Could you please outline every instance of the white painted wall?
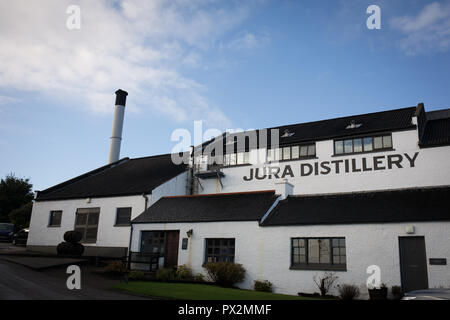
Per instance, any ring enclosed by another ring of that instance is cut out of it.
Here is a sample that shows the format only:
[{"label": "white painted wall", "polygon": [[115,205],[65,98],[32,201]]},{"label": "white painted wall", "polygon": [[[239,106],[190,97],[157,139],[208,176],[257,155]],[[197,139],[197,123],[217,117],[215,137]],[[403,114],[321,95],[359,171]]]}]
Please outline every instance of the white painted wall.
[{"label": "white painted wall", "polygon": [[[381,281],[389,286],[400,285],[400,273],[398,236],[408,236],[405,231],[407,226],[414,225],[416,231],[413,236],[425,236],[427,263],[429,258],[450,258],[450,222],[402,223],[345,225],[301,226],[266,227],[259,227],[257,222],[212,222],[204,223],[134,224],[132,244],[132,251],[140,251],[140,235],[142,231],[159,230],[180,230],[180,239],[178,265],[186,264],[192,267],[194,272],[205,272],[201,265],[204,261],[205,238],[235,238],[235,262],[243,264],[246,270],[246,280],[239,286],[249,289],[253,288],[253,281],[258,279],[272,281],[276,292],[296,295],[299,292],[313,293],[319,291],[312,280],[315,274],[321,275],[324,271],[290,270],[290,238],[295,237],[346,237],[347,271],[335,272],[339,277],[335,284],[355,284],[359,286],[362,294],[368,294],[365,285],[368,275],[365,271],[369,265],[375,264],[381,268]],[[450,266],[434,266],[428,266],[428,278],[430,288],[443,286],[450,287]],[[193,236],[189,239],[188,250],[181,250],[181,242],[189,229],[193,229]],[[331,294],[337,294],[336,287]]]},{"label": "white painted wall", "polygon": [[[65,200],[57,201],[42,201],[34,202],[31,219],[29,236],[27,244],[35,246],[55,246],[63,241],[63,236],[66,231],[74,229],[75,224],[76,212],[78,208],[100,208],[99,224],[96,244],[85,244],[89,246],[116,247],[128,247],[130,232],[130,227],[115,227],[116,209],[120,207],[132,207],[132,218],[136,217],[144,211],[144,205],[145,201],[142,196],[129,196],[127,197],[103,198],[92,198],[90,203],[86,203],[86,199]],[[61,227],[48,227],[49,215],[51,210],[63,210],[62,216]]]},{"label": "white painted wall", "polygon": [[[145,209],[145,200],[143,196],[137,196],[112,197],[104,198],[92,198],[90,203],[86,203],[86,199],[50,201],[35,201],[33,207],[28,241],[27,245],[38,246],[55,246],[63,241],[63,236],[66,231],[74,229],[75,223],[76,212],[78,208],[100,208],[99,225],[97,237],[97,242],[94,244],[86,244],[86,246],[111,247],[128,247],[130,238],[130,227],[115,227],[116,209],[120,207],[132,207],[132,219],[141,214]],[[151,195],[148,195],[148,206],[154,203],[163,195],[184,195],[186,190],[186,173],[183,173],[154,189]],[[51,210],[63,210],[62,217],[61,227],[48,227],[49,215]]]},{"label": "white painted wall", "polygon": [[[294,185],[294,194],[311,194],[352,192],[432,186],[450,185],[450,146],[418,149],[417,130],[407,130],[409,131],[393,132],[392,137],[394,151],[368,153],[357,155],[341,156],[333,157],[333,140],[320,141],[316,143],[317,160],[301,160],[282,162],[273,165],[283,168],[287,165],[291,165],[295,178],[288,177],[288,181]],[[320,175],[300,176],[300,166],[303,162],[312,164],[316,161],[327,161],[356,158],[359,164],[363,157],[370,159],[375,156],[407,153],[412,156],[415,152],[419,152],[414,168],[410,168],[406,159],[404,159],[405,166],[400,169],[395,167],[389,170],[343,173],[341,168],[341,174],[331,173],[327,175]],[[239,192],[244,191],[267,190],[274,189],[274,184],[278,179],[272,179],[244,181],[243,177],[248,175],[251,168],[261,168],[272,164],[257,165],[223,168],[225,177],[221,179],[224,186],[223,190],[216,179],[210,179],[200,180],[204,189],[199,188],[199,193]]]}]

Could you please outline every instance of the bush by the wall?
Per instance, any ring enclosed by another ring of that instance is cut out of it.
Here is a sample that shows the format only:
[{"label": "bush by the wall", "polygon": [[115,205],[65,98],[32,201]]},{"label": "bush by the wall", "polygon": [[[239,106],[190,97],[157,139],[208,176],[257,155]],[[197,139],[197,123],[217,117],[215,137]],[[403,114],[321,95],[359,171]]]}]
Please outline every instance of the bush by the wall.
[{"label": "bush by the wall", "polygon": [[342,300],[353,300],[357,298],[360,294],[360,291],[358,287],[354,285],[345,284],[343,285],[338,285],[339,295]]},{"label": "bush by the wall", "polygon": [[126,272],[126,268],[125,264],[121,261],[113,261],[109,263],[108,263],[106,267],[104,269],[105,273],[112,275],[121,275],[125,273]]},{"label": "bush by the wall", "polygon": [[129,273],[129,279],[134,280],[141,280],[145,278],[145,273],[142,271],[136,270],[134,270]]},{"label": "bush by the wall", "polygon": [[229,262],[217,262],[215,263],[207,263],[203,266],[207,271],[208,276],[210,280],[221,286],[230,287],[238,283],[243,281],[245,276],[245,270],[241,264],[237,264]]},{"label": "bush by the wall", "polygon": [[193,280],[193,276],[191,268],[185,265],[181,265],[177,267],[176,274],[176,279],[179,280],[189,281]]},{"label": "bush by the wall", "polygon": [[156,277],[158,280],[165,281],[175,280],[176,276],[176,273],[174,269],[172,268],[161,268],[163,269],[158,269],[156,273]]},{"label": "bush by the wall", "polygon": [[194,275],[193,280],[197,282],[203,282],[204,280],[204,275],[202,273],[198,273]]},{"label": "bush by the wall", "polygon": [[259,291],[268,292],[272,292],[272,284],[270,281],[266,280],[255,280],[254,283],[254,290]]}]

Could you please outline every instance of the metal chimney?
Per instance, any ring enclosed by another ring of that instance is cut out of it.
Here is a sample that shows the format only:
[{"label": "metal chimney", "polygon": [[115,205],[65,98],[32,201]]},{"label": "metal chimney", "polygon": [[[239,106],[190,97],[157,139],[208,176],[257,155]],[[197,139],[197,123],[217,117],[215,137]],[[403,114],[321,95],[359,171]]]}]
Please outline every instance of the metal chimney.
[{"label": "metal chimney", "polygon": [[124,116],[126,102],[126,98],[128,93],[120,89],[115,92],[116,96],[115,108],[114,115],[113,125],[110,146],[109,159],[109,163],[112,163],[118,161],[120,156],[120,149],[121,145]]}]

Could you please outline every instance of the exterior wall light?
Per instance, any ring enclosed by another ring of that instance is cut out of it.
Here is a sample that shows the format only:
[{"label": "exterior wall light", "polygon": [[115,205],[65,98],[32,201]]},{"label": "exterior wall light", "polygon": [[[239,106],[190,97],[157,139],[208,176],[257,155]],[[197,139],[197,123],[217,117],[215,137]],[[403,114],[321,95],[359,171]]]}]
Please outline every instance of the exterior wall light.
[{"label": "exterior wall light", "polygon": [[193,229],[191,229],[186,232],[186,233],[189,238],[191,237],[193,233]]},{"label": "exterior wall light", "polygon": [[407,226],[406,229],[406,233],[409,234],[414,234],[415,232],[415,227],[411,225],[412,226]]}]

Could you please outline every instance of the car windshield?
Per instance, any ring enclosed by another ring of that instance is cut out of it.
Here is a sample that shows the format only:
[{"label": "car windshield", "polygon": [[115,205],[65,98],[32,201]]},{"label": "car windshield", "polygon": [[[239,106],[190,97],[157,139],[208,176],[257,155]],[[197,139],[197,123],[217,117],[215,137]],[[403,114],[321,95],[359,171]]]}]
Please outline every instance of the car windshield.
[{"label": "car windshield", "polygon": [[12,231],[14,228],[15,227],[11,224],[0,224],[0,231]]}]

